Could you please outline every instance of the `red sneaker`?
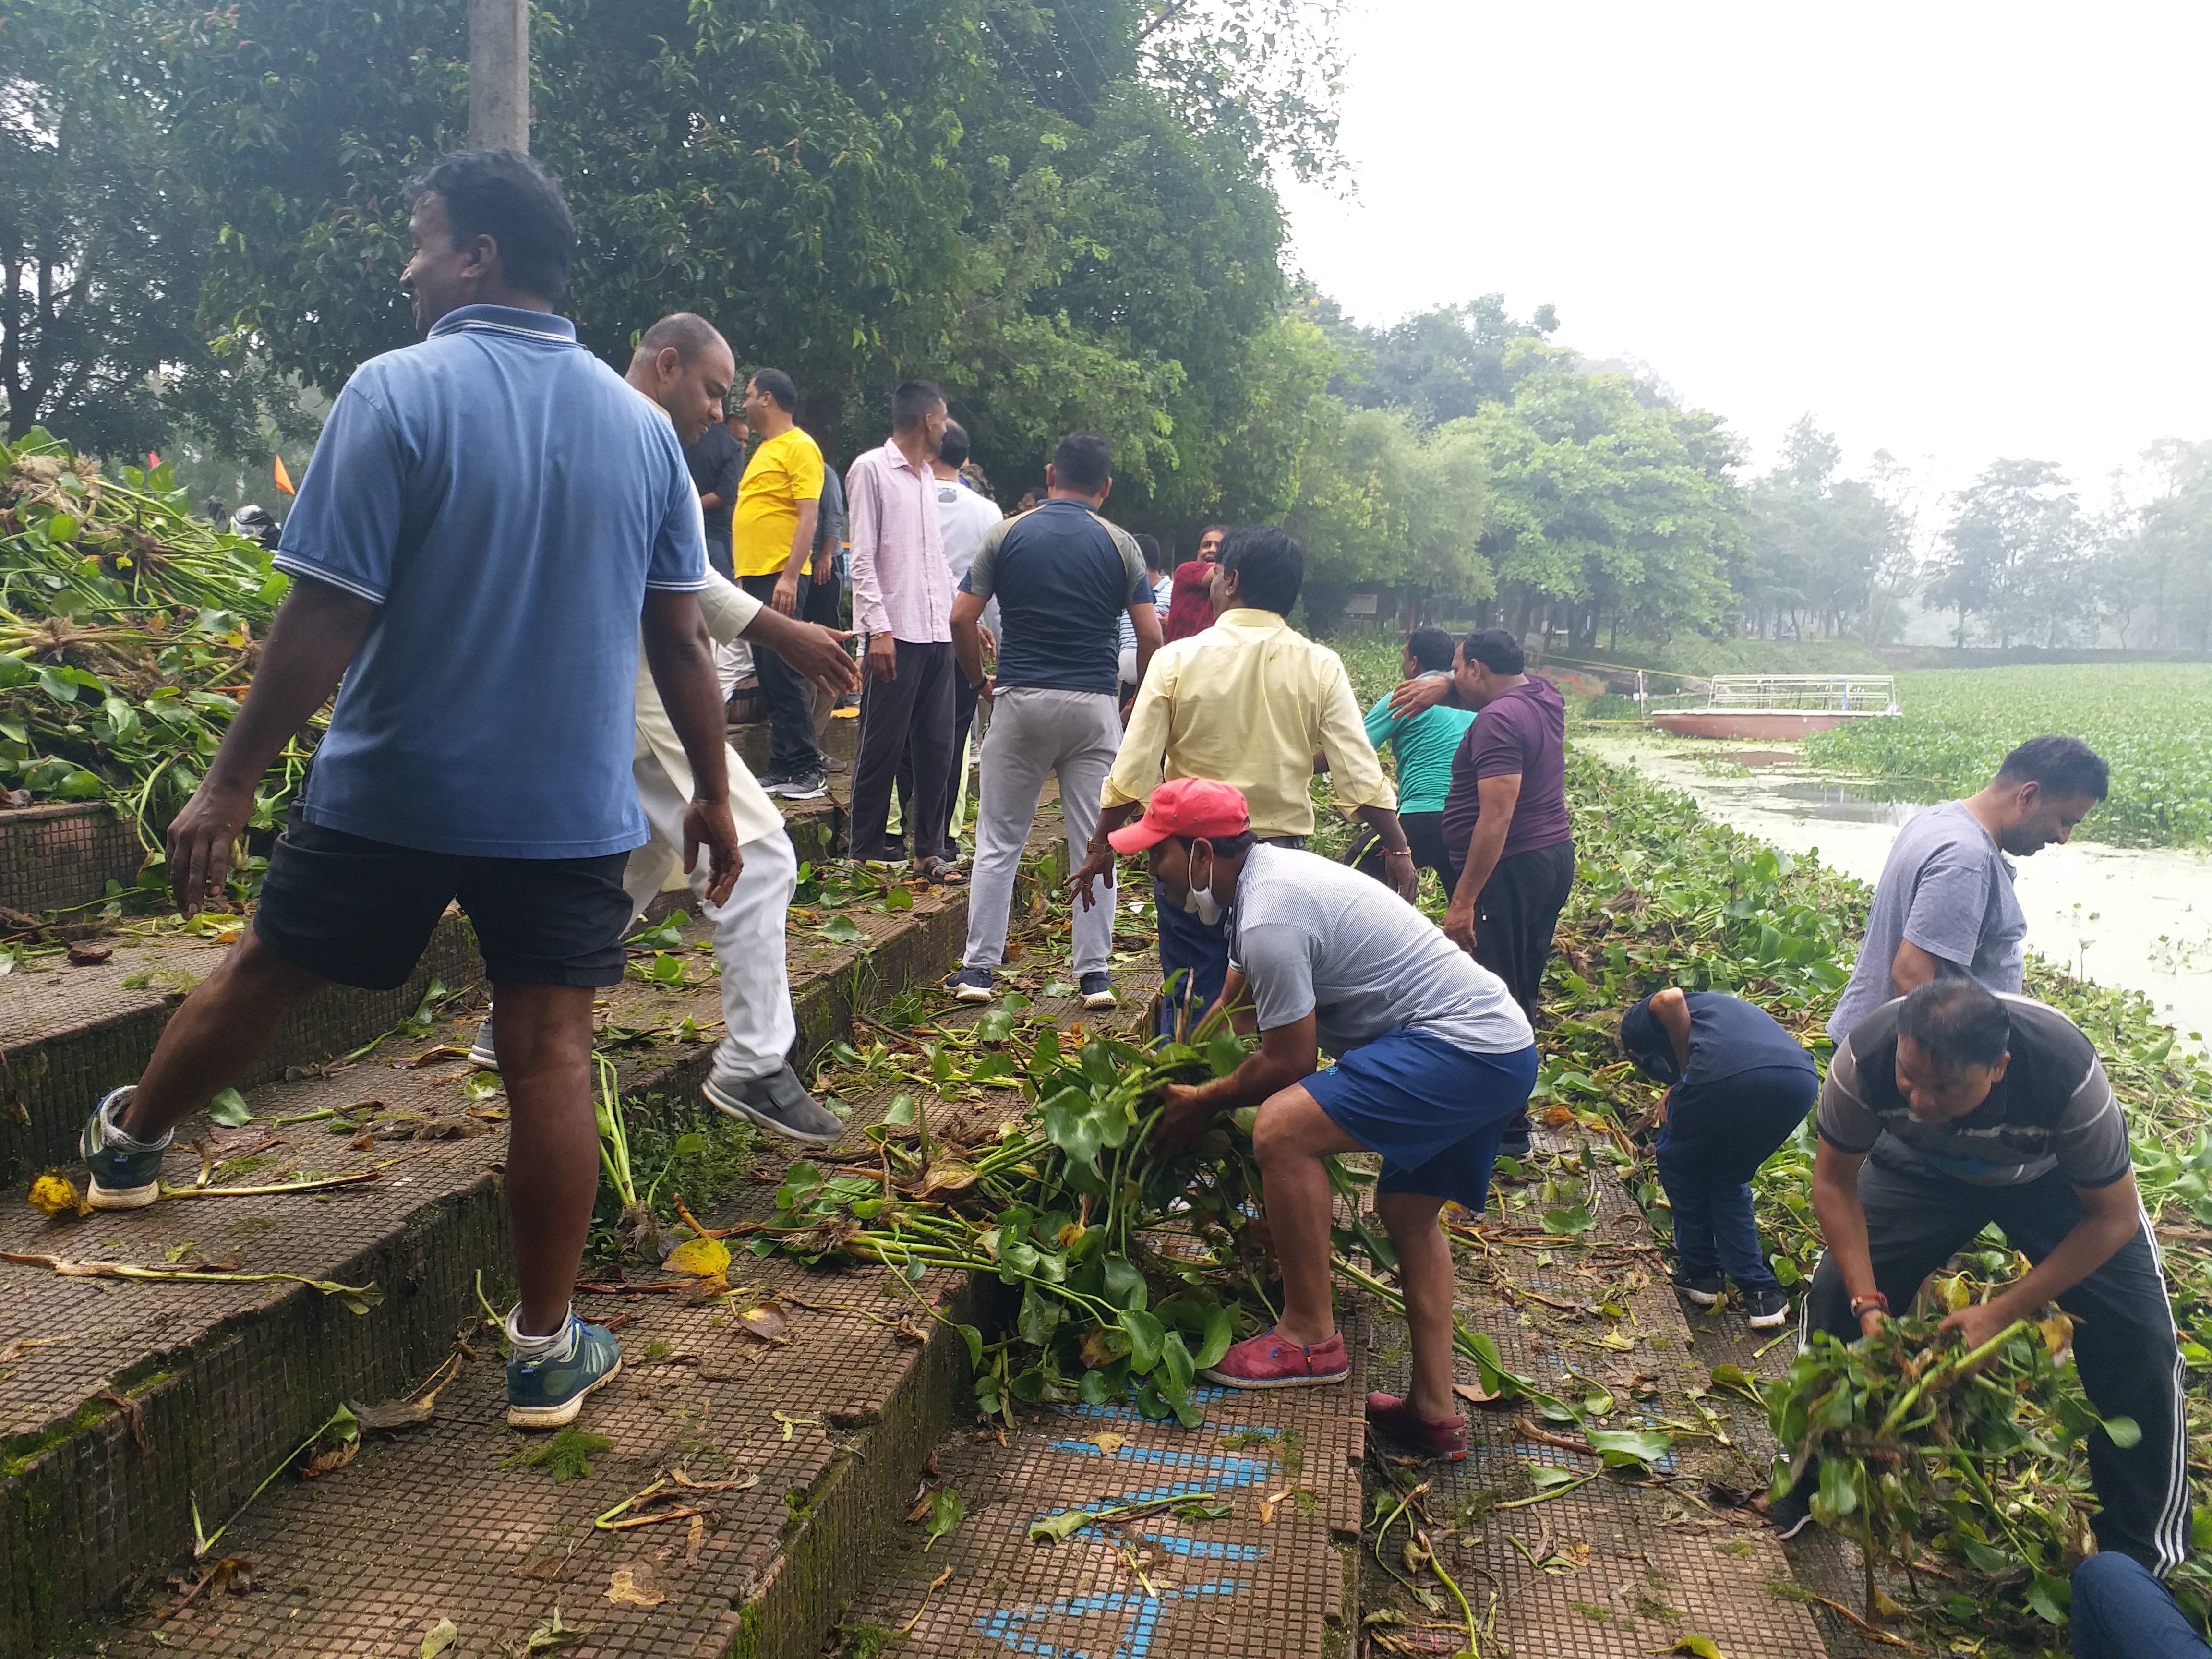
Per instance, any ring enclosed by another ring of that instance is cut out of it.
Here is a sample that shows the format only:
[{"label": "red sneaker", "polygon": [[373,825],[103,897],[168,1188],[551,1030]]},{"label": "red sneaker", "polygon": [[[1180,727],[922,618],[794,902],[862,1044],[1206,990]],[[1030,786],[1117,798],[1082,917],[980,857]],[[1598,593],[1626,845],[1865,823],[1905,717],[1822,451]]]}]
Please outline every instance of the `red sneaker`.
[{"label": "red sneaker", "polygon": [[1349,1376],[1350,1368],[1341,1332],[1332,1334],[1325,1342],[1310,1347],[1290,1344],[1271,1331],[1231,1347],[1217,1364],[1199,1373],[1205,1379],[1226,1387],[1250,1389],[1322,1385],[1342,1382]]},{"label": "red sneaker", "polygon": [[1404,1399],[1376,1391],[1367,1395],[1366,1414],[1369,1423],[1379,1431],[1430,1456],[1454,1462],[1465,1460],[1468,1451],[1467,1419],[1462,1413],[1442,1419],[1428,1419],[1413,1415]]}]

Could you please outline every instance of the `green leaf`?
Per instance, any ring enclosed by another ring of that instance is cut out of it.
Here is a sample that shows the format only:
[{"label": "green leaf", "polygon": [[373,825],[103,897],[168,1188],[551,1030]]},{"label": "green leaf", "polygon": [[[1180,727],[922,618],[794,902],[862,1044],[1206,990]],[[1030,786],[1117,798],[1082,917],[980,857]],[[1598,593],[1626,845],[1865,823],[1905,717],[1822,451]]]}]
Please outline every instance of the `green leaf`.
[{"label": "green leaf", "polygon": [[817,931],[818,936],[831,942],[845,945],[858,945],[864,942],[865,935],[850,917],[840,915],[830,917]]},{"label": "green leaf", "polygon": [[1194,1361],[1196,1367],[1202,1371],[1218,1364],[1232,1344],[1233,1335],[1231,1316],[1227,1307],[1216,1307],[1208,1312],[1203,1342]]},{"label": "green leaf", "polygon": [[1648,1466],[1668,1455],[1673,1449],[1673,1439],[1664,1433],[1649,1431],[1594,1429],[1585,1428],[1585,1439],[1608,1467]]},{"label": "green leaf", "polygon": [[1169,1381],[1162,1385],[1162,1390],[1170,1400],[1180,1403],[1187,1400],[1194,1379],[1196,1368],[1179,1332],[1165,1332],[1161,1346],[1162,1358]]},{"label": "green leaf", "polygon": [[1117,1322],[1132,1341],[1130,1363],[1133,1374],[1142,1375],[1151,1372],[1160,1362],[1166,1334],[1159,1320],[1150,1314],[1138,1310],[1123,1310]]},{"label": "green leaf", "polygon": [[955,1328],[965,1342],[970,1360],[971,1369],[980,1370],[982,1365],[984,1347],[982,1334],[978,1328],[966,1324],[957,1324]]},{"label": "green leaf", "polygon": [[2123,1416],[2102,1419],[2102,1427],[2115,1447],[2124,1450],[2137,1446],[2142,1438],[2142,1431],[2138,1424],[2132,1419]]},{"label": "green leaf", "polygon": [[2030,1607],[2047,1622],[2056,1626],[2066,1625],[2070,1604],[2070,1585],[2067,1578],[2038,1571],[2033,1575],[2026,1598]]},{"label": "green leaf", "polygon": [[1227,1076],[1235,1072],[1248,1056],[1244,1042],[1232,1032],[1223,1031],[1216,1034],[1208,1043],[1206,1052],[1207,1064],[1217,1078]]},{"label": "green leaf", "polygon": [[893,885],[884,892],[884,908],[890,913],[911,912],[915,907],[915,898],[911,890],[902,885]]},{"label": "green leaf", "polygon": [[1003,1042],[1013,1036],[1016,1029],[1015,1015],[1002,1007],[988,1009],[978,1018],[974,1028],[978,1040],[991,1042]]},{"label": "green leaf", "polygon": [[209,1114],[211,1121],[222,1127],[241,1127],[252,1121],[252,1115],[241,1094],[234,1088],[226,1088],[216,1094],[210,1104]]},{"label": "green leaf", "polygon": [[948,1486],[939,1488],[932,1495],[930,1510],[925,1523],[926,1534],[923,1552],[927,1553],[937,1540],[954,1530],[964,1516],[964,1504],[957,1491]]},{"label": "green leaf", "polygon": [[1595,1229],[1595,1220],[1586,1206],[1577,1206],[1549,1208],[1544,1212],[1543,1219],[1546,1229],[1551,1232],[1574,1235],[1589,1232]]},{"label": "green leaf", "polygon": [[434,1659],[455,1645],[459,1637],[459,1628],[449,1617],[441,1620],[422,1637],[419,1647],[419,1659]]},{"label": "green leaf", "polygon": [[1096,1518],[1092,1511],[1077,1509],[1047,1516],[1031,1522],[1028,1533],[1028,1540],[1032,1543],[1055,1543],[1063,1541]]},{"label": "green leaf", "polygon": [[1109,1256],[1103,1261],[1104,1299],[1117,1308],[1126,1310],[1143,1310],[1147,1307],[1148,1288],[1141,1272],[1123,1258]]},{"label": "green leaf", "polygon": [[1047,1345],[1067,1313],[1065,1306],[1057,1297],[1042,1293],[1034,1282],[1026,1286],[1017,1318],[1017,1331],[1023,1341],[1040,1349]]},{"label": "green leaf", "polygon": [[882,1120],[883,1124],[892,1127],[910,1127],[915,1122],[918,1108],[915,1097],[910,1094],[902,1091],[895,1095],[886,1107]]},{"label": "green leaf", "polygon": [[1832,1526],[1835,1522],[1855,1512],[1858,1507],[1857,1468],[1850,1460],[1832,1456],[1822,1462],[1819,1488],[1814,1498],[1815,1517],[1823,1526]]},{"label": "green leaf", "polygon": [[1533,1484],[1539,1492],[1547,1492],[1577,1482],[1583,1477],[1576,1470],[1554,1465],[1531,1463],[1526,1465]]}]

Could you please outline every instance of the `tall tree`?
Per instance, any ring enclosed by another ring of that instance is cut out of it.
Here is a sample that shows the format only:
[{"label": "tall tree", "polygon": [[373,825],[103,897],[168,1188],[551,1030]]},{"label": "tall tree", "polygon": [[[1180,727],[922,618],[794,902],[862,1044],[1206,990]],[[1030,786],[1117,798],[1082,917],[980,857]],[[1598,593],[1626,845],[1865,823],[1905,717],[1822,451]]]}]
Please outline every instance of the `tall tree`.
[{"label": "tall tree", "polygon": [[264,419],[288,402],[285,389],[253,354],[213,349],[196,316],[213,231],[173,167],[173,153],[152,89],[159,65],[137,8],[105,0],[0,0],[0,397],[9,440],[43,424],[94,452],[134,459],[167,442],[183,420],[232,449],[258,446]]},{"label": "tall tree", "polygon": [[1957,644],[1966,643],[1967,617],[1978,614],[2001,647],[2021,642],[2052,646],[2065,642],[2094,617],[2088,586],[2077,580],[2087,532],[2075,493],[2056,465],[2045,461],[1999,459],[1960,495],[1923,594],[1923,606],[1954,613]]}]

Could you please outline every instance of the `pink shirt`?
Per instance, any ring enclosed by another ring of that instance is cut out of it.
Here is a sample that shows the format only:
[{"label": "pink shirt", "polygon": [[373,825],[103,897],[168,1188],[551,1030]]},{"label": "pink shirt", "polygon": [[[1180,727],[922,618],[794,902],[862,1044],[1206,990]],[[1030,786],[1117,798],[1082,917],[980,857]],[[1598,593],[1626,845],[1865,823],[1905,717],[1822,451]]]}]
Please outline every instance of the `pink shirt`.
[{"label": "pink shirt", "polygon": [[856,629],[867,634],[886,633],[909,643],[950,642],[949,618],[953,590],[939,529],[934,477],[927,465],[918,471],[890,440],[882,447],[860,454],[849,469],[847,484],[850,568]]}]

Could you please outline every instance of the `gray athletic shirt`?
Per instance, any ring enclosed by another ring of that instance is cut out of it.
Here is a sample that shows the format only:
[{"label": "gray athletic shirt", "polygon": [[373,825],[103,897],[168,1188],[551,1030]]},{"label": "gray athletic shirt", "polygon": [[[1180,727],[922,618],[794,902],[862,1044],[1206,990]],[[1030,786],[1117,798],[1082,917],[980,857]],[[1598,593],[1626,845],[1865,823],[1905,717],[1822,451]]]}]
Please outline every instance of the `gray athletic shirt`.
[{"label": "gray athletic shirt", "polygon": [[1820,1138],[1849,1155],[1871,1154],[1875,1162],[1933,1170],[1976,1186],[2011,1186],[2036,1180],[2054,1170],[2075,1187],[2100,1188],[2121,1179],[2130,1169],[2131,1155],[2124,1118],[2088,1038],[2059,1011],[2029,998],[2002,996],[2012,1025],[2006,1073],[1975,1110],[1942,1123],[1923,1124],[1913,1118],[1895,1075],[1901,998],[1880,1007],[1838,1044],[1820,1095],[1816,1120]]},{"label": "gray athletic shirt", "polygon": [[1903,939],[1966,972],[1993,993],[2017,995],[2022,986],[2026,919],[2014,891],[2014,872],[1989,834],[1961,802],[1951,800],[1917,814],[1903,825],[1887,860],[1850,978],[1826,1029],[1838,1044],[1855,1026],[1894,996],[1889,972]]},{"label": "gray athletic shirt", "polygon": [[1321,1048],[1336,1056],[1402,1028],[1425,1032],[1468,1052],[1515,1054],[1534,1042],[1530,1024],[1502,981],[1449,942],[1436,926],[1385,885],[1350,867],[1305,851],[1260,845],[1246,858],[1229,921],[1230,961],[1248,980],[1261,1030],[1277,1029],[1316,1012]]}]

